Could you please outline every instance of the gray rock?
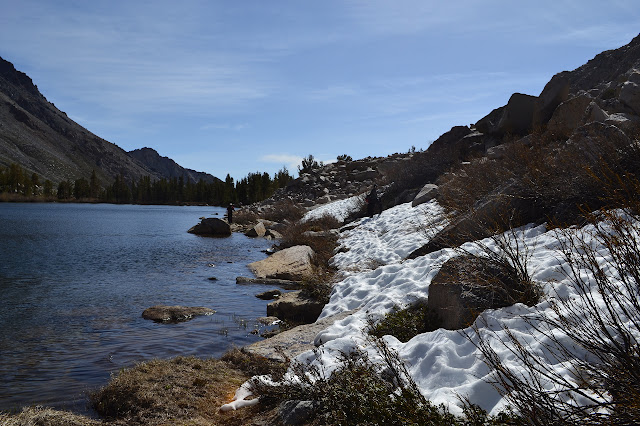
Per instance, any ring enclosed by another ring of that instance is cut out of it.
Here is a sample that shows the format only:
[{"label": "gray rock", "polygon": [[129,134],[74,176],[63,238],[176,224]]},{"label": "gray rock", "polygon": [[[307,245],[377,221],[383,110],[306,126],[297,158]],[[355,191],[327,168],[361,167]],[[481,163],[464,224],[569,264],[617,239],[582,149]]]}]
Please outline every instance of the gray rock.
[{"label": "gray rock", "polygon": [[291,290],[300,288],[300,282],[298,281],[280,279],[264,278],[236,277],[236,284],[241,285],[263,284],[270,285],[274,285],[284,289]]},{"label": "gray rock", "polygon": [[213,309],[202,307],[167,306],[165,305],[158,305],[145,309],[142,314],[143,318],[158,322],[169,323],[173,323],[187,321],[193,319],[193,317],[203,315],[211,315],[215,313]]},{"label": "gray rock", "polygon": [[231,235],[231,228],[229,224],[223,220],[218,218],[203,218],[200,223],[194,226],[187,231],[193,234],[204,236],[222,237],[226,237]]},{"label": "gray rock", "polygon": [[270,290],[254,295],[258,298],[264,300],[272,300],[277,298],[283,293],[279,290],[275,289],[274,290]]},{"label": "gray rock", "polygon": [[313,276],[314,270],[312,260],[315,255],[314,251],[308,246],[295,246],[277,252],[263,260],[251,263],[247,266],[255,274],[257,278],[273,278],[289,280],[300,280]]},{"label": "gray rock", "polygon": [[619,95],[619,99],[627,106],[632,109],[635,114],[640,115],[640,85],[630,81],[628,81],[623,84]]},{"label": "gray rock", "polygon": [[300,290],[283,294],[275,301],[267,305],[267,316],[275,316],[283,320],[292,320],[307,323],[311,323],[315,321],[322,311],[324,304],[307,296]]},{"label": "gray rock", "polygon": [[568,136],[578,127],[586,122],[587,109],[592,102],[592,98],[585,94],[568,99],[557,107],[547,125],[547,129],[557,135]]},{"label": "gray rock", "polygon": [[249,237],[264,237],[266,233],[266,229],[264,224],[262,222],[258,222],[258,223],[246,232],[245,235]]},{"label": "gray rock", "polygon": [[514,93],[510,98],[505,108],[496,130],[500,134],[525,134],[529,132],[533,125],[533,117],[535,105],[537,97],[518,93]]},{"label": "gray rock", "polygon": [[427,202],[431,200],[437,196],[438,186],[434,184],[427,184],[423,186],[423,187],[415,198],[412,202],[412,207],[415,207],[419,205]]},{"label": "gray rock", "polygon": [[535,102],[534,119],[534,125],[537,126],[547,123],[552,116],[557,106],[569,98],[570,84],[568,71],[556,75],[547,83]]},{"label": "gray rock", "polygon": [[310,418],[321,405],[315,401],[309,401],[291,400],[282,402],[279,407],[278,412],[281,420],[284,425],[302,425],[307,423]]},{"label": "gray rock", "polygon": [[487,309],[493,309],[512,305],[518,298],[517,290],[518,284],[515,280],[515,272],[502,264],[487,258],[470,255],[462,255],[451,259],[445,262],[430,284],[427,306],[435,312],[440,318],[442,327],[449,330],[461,329],[471,325],[478,315]]},{"label": "gray rock", "polygon": [[273,229],[268,229],[266,232],[265,236],[269,236],[275,239],[282,239],[283,237],[281,233]]},{"label": "gray rock", "polygon": [[292,359],[300,354],[316,347],[314,341],[318,333],[324,330],[336,321],[341,320],[354,313],[356,311],[348,311],[328,317],[327,317],[310,324],[301,325],[282,332],[271,338],[254,343],[243,348],[244,352],[260,356],[277,361],[284,362],[285,358]]}]

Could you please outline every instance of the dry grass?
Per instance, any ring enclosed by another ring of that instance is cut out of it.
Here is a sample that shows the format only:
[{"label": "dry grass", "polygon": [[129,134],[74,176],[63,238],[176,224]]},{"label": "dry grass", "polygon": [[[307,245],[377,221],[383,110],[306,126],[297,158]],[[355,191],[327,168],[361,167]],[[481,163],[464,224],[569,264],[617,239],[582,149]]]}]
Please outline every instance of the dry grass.
[{"label": "dry grass", "polygon": [[250,418],[258,413],[257,407],[224,413],[219,412],[220,406],[231,401],[236,389],[250,377],[225,361],[214,359],[203,360],[193,357],[178,357],[170,360],[153,360],[139,364],[132,368],[123,370],[110,381],[108,385],[91,395],[91,400],[96,411],[113,424],[140,425],[182,424],[203,425],[218,424],[239,425],[250,424]]},{"label": "dry grass", "polygon": [[281,200],[261,213],[261,217],[268,220],[280,223],[287,222],[294,222],[300,220],[306,212],[306,209],[290,200],[287,199]]},{"label": "dry grass", "polygon": [[7,426],[96,426],[102,424],[101,422],[79,415],[67,412],[54,410],[55,409],[40,407],[28,407],[23,409],[20,413],[12,415],[0,413],[0,425]]}]

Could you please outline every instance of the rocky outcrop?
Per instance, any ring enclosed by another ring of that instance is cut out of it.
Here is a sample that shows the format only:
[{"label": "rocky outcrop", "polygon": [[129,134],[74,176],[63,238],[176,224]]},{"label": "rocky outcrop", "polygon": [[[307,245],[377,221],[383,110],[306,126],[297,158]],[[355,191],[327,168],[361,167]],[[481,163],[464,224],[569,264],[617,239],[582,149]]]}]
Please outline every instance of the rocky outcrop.
[{"label": "rocky outcrop", "polygon": [[193,234],[204,236],[217,237],[227,237],[231,235],[231,228],[229,224],[223,220],[218,218],[203,218],[200,223],[194,226],[187,231]]},{"label": "rocky outcrop", "polygon": [[306,323],[312,323],[318,318],[325,304],[310,297],[300,290],[291,292],[282,294],[277,300],[267,305],[267,316],[274,316],[282,320],[289,320]]},{"label": "rocky outcrop", "polygon": [[427,202],[431,200],[437,196],[438,186],[434,184],[426,184],[420,191],[416,196],[412,202],[412,207],[415,207],[419,205]]},{"label": "rocky outcrop", "polygon": [[215,313],[213,309],[202,307],[167,306],[165,305],[157,305],[143,310],[142,317],[146,319],[164,323],[173,323],[187,321],[192,319],[196,316],[207,315],[211,315]]},{"label": "rocky outcrop", "polygon": [[480,313],[487,309],[493,309],[513,305],[520,295],[516,293],[518,285],[515,279],[515,272],[510,268],[491,259],[470,255],[462,255],[451,259],[445,262],[429,286],[427,306],[440,318],[442,328],[453,330],[464,328],[470,325]]},{"label": "rocky outcrop", "polygon": [[298,281],[312,276],[314,271],[312,261],[315,254],[310,246],[295,246],[277,252],[267,258],[259,261],[248,264],[249,269],[255,274],[257,278],[273,278]]},{"label": "rocky outcrop", "polygon": [[324,318],[314,323],[302,325],[282,332],[268,339],[246,346],[242,350],[245,352],[277,361],[283,362],[287,359],[292,359],[302,353],[315,348],[314,340],[317,334],[331,325],[336,321],[343,319],[356,311],[349,311]]},{"label": "rocky outcrop", "polygon": [[190,169],[185,168],[179,165],[173,160],[167,157],[161,156],[152,148],[145,147],[143,148],[129,151],[128,155],[135,159],[160,175],[167,178],[184,178],[186,182],[198,183],[201,179],[206,183],[220,182],[220,180],[212,175],[204,172],[200,172]]},{"label": "rocky outcrop", "polygon": [[255,296],[260,299],[265,300],[272,300],[277,298],[281,296],[282,292],[280,290],[274,289],[275,290],[270,290],[256,294]]}]

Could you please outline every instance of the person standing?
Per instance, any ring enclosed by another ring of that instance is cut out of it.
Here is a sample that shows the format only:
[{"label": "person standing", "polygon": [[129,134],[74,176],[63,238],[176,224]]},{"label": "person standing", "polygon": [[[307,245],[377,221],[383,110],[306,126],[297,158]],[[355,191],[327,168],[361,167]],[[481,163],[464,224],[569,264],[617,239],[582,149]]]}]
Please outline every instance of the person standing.
[{"label": "person standing", "polygon": [[374,184],[373,188],[366,198],[367,204],[368,202],[367,209],[368,217],[372,218],[375,213],[377,207],[379,206],[379,215],[381,212],[381,204],[377,194],[377,184]]},{"label": "person standing", "polygon": [[233,215],[234,207],[232,203],[230,203],[227,208],[227,215],[228,223],[231,224],[233,223]]}]

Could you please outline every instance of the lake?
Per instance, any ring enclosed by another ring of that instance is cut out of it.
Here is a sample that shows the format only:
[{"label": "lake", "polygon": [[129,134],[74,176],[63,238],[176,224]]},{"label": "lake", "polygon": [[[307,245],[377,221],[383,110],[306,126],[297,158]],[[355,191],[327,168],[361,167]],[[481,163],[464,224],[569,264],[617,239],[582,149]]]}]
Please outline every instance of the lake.
[{"label": "lake", "polygon": [[[239,233],[227,238],[204,238],[185,232],[204,216],[222,216],[225,209],[213,207],[146,206],[97,204],[62,204],[0,203],[0,410],[14,410],[26,405],[43,405],[87,413],[87,393],[107,383],[111,373],[144,360],[187,355],[202,357],[220,356],[233,345],[241,346],[262,339],[250,333],[258,327],[256,319],[266,315],[266,301],[255,298],[254,294],[269,289],[262,286],[242,286],[234,284],[237,276],[252,276],[246,264],[267,257],[261,252],[273,244],[265,239],[250,239]],[[176,324],[155,323],[141,318],[143,310],[156,304],[202,306],[216,310],[215,314]]]}]

